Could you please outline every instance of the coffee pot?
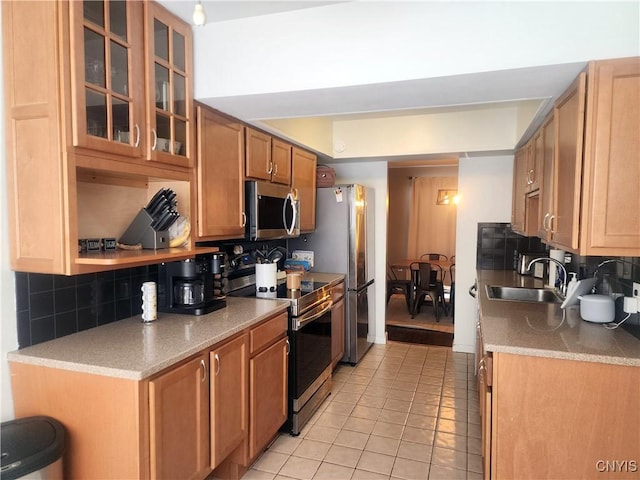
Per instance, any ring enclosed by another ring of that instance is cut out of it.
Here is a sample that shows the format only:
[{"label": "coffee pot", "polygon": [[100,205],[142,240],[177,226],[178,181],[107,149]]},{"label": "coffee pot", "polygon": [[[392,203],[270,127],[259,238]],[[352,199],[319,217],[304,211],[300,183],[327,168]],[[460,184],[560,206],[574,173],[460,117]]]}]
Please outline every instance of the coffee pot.
[{"label": "coffee pot", "polygon": [[194,258],[181,261],[162,263],[159,267],[158,290],[158,310],[162,312],[198,315],[205,314],[226,306],[226,301],[224,293],[224,284],[226,280],[224,269],[224,253],[219,253],[199,255]]}]

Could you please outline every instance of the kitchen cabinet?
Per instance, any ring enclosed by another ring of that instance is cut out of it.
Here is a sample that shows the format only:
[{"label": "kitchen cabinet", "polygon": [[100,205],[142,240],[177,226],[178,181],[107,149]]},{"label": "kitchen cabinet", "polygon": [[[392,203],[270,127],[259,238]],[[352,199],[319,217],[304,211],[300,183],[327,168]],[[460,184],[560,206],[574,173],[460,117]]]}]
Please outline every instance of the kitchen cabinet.
[{"label": "kitchen cabinet", "polygon": [[210,352],[211,377],[211,468],[214,469],[247,439],[248,425],[247,391],[248,385],[248,335],[244,333],[238,337],[223,344]]},{"label": "kitchen cabinet", "polygon": [[249,416],[250,420],[248,450],[245,465],[250,465],[267,446],[287,419],[288,407],[288,362],[289,344],[287,336],[288,318],[287,313],[283,313],[254,328],[250,332],[249,391]]},{"label": "kitchen cabinet", "polygon": [[[267,317],[259,323],[244,328],[221,341],[142,379],[135,378],[136,369],[129,371],[83,363],[48,361],[48,365],[10,361],[13,400],[16,417],[48,415],[60,420],[73,438],[64,454],[65,478],[141,478],[206,478],[215,467],[217,477],[239,477],[266,447],[287,418],[288,312],[276,307],[259,305],[254,309]],[[124,328],[141,335],[141,342],[130,353],[135,365],[148,368],[162,356],[167,338],[176,336],[174,327],[155,322],[139,331],[139,319],[134,325],[127,320]],[[233,307],[230,322],[224,313],[212,314],[213,320],[203,317],[195,322],[218,321],[229,324],[215,331],[215,336],[223,335],[226,330],[236,331],[238,322],[247,322],[246,317],[234,318],[238,314],[253,311],[253,306],[247,304]],[[97,335],[105,342],[117,342],[122,335],[113,329],[104,329]],[[201,340],[188,341],[177,339],[186,349],[200,344]],[[81,348],[87,337],[77,333],[79,339],[68,344]],[[176,318],[164,321],[183,322]],[[203,327],[209,332],[215,327]]]},{"label": "kitchen cabinet", "polygon": [[292,159],[292,146],[285,142],[275,138],[272,138],[272,154],[273,170],[271,180],[272,182],[287,185],[291,185]]},{"label": "kitchen cabinet", "polygon": [[273,170],[273,164],[271,158],[271,136],[246,126],[246,144],[245,161],[246,177],[254,179],[270,181]]},{"label": "kitchen cabinet", "polygon": [[191,360],[149,381],[150,467],[151,478],[171,478],[202,479],[210,473],[209,460],[209,391],[208,360],[205,355],[199,355]]},{"label": "kitchen cabinet", "polygon": [[147,90],[147,160],[184,167],[191,167],[193,163],[193,87],[192,31],[190,25],[178,19],[155,1],[144,2],[145,14],[145,31]]},{"label": "kitchen cabinet", "polygon": [[491,434],[492,412],[492,397],[493,363],[492,354],[485,349],[483,337],[480,323],[478,321],[476,333],[476,349],[478,362],[476,366],[478,391],[481,422],[481,450],[483,470],[483,478],[487,480],[491,478]]},{"label": "kitchen cabinet", "polygon": [[582,166],[582,152],[584,132],[584,122],[586,82],[586,73],[582,72],[567,91],[559,98],[554,108],[557,148],[556,152],[557,156],[555,164],[555,188],[553,193],[554,205],[549,223],[551,228],[552,244],[561,247],[574,251],[579,248],[578,239]]},{"label": "kitchen cabinet", "polygon": [[220,114],[203,106],[197,106],[197,152],[198,218],[197,233],[199,240],[215,240],[229,238],[241,238],[245,235],[244,182],[244,126],[238,121]]},{"label": "kitchen cabinet", "polygon": [[254,129],[246,126],[246,177],[254,179],[263,180],[285,185],[291,185],[291,147],[290,145],[263,132]]},{"label": "kitchen cabinet", "polygon": [[[557,479],[602,478],[603,472],[598,468],[606,461],[627,461],[635,459],[640,448],[640,437],[637,430],[628,426],[640,424],[638,377],[638,367],[501,353],[493,353],[492,392],[489,397],[493,407],[491,422],[491,478],[537,479],[552,476]],[[616,479],[639,478],[637,469],[619,467],[615,472],[608,470]]]},{"label": "kitchen cabinet", "polygon": [[[66,67],[74,65],[69,72],[73,98],[72,129],[72,146],[94,151],[134,158],[142,157],[145,143],[141,138],[145,128],[144,44],[143,33],[143,4],[139,2],[79,2],[69,2],[70,16],[69,25],[70,63],[61,58],[59,62]],[[64,15],[65,6],[60,4],[60,14]]]},{"label": "kitchen cabinet", "polygon": [[317,157],[313,154],[297,147],[293,147],[292,152],[292,187],[296,189],[300,203],[300,233],[309,233],[315,231],[316,187],[316,175]]},{"label": "kitchen cabinet", "polygon": [[345,349],[345,334],[346,330],[345,303],[344,299],[345,291],[345,282],[341,282],[331,288],[331,296],[333,304],[331,311],[331,348],[332,368],[335,368],[344,355]]},{"label": "kitchen cabinet", "polygon": [[638,180],[640,176],[640,162],[637,155],[640,150],[640,71],[640,57],[626,59],[594,62],[588,67],[589,82],[587,91],[586,134],[584,145],[583,189],[581,223],[580,254],[587,255],[640,256],[640,196],[638,192]]},{"label": "kitchen cabinet", "polygon": [[526,191],[531,192],[538,190],[540,187],[540,183],[539,179],[542,174],[543,168],[544,143],[541,128],[534,135],[527,146],[528,150],[528,157],[526,179],[527,186]]},{"label": "kitchen cabinet", "polygon": [[511,227],[515,232],[524,233],[525,223],[525,213],[526,189],[527,185],[526,180],[526,171],[528,163],[528,152],[526,146],[515,152],[514,159],[513,193],[512,202],[512,208]]},{"label": "kitchen cabinet", "polygon": [[[640,165],[636,153],[640,147],[640,68],[640,57],[591,62],[555,104],[553,116],[546,119],[542,127],[543,175],[539,208],[538,236],[554,247],[587,256],[640,256],[640,216],[627,214],[640,210],[640,197],[637,192],[637,179],[640,175]],[[514,217],[516,203],[514,197]]]},{"label": "kitchen cabinet", "polygon": [[[193,257],[196,253],[193,240],[184,248],[83,254],[78,253],[78,240],[82,238],[118,238],[157,190],[166,187],[178,192],[180,214],[193,219],[195,192],[192,188],[194,170],[163,162],[166,156],[159,156],[152,162],[145,160],[144,107],[145,75],[141,73],[143,45],[136,32],[142,29],[144,15],[164,10],[151,4],[135,2],[2,2],[3,63],[6,111],[5,116],[11,268],[19,271],[68,275],[129,267]],[[171,117],[172,122],[179,120],[179,115]]]},{"label": "kitchen cabinet", "polygon": [[540,189],[540,198],[538,228],[538,237],[548,243],[551,239],[551,228],[550,224],[553,220],[552,215],[554,192],[555,188],[554,181],[555,149],[555,124],[553,112],[544,121],[541,128],[542,132],[543,154],[543,171]]}]

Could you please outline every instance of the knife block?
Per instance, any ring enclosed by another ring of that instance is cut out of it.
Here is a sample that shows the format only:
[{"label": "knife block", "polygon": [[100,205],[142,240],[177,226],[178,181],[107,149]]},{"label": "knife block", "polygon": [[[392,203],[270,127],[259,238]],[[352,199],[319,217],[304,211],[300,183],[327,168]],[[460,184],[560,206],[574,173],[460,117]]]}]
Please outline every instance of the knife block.
[{"label": "knife block", "polygon": [[144,249],[161,249],[169,247],[169,234],[167,230],[156,231],[151,226],[153,219],[143,207],[136,216],[119,240],[119,243],[130,245],[135,245],[140,243]]}]

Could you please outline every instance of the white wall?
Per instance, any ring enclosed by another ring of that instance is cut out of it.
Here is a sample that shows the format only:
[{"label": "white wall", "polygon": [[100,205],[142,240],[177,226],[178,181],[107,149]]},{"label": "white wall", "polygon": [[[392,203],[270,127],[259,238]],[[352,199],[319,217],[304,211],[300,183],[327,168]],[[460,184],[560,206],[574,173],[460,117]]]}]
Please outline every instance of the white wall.
[{"label": "white wall", "polygon": [[336,171],[336,183],[341,184],[357,183],[375,189],[375,195],[375,287],[374,291],[375,297],[373,303],[375,312],[373,325],[370,321],[370,328],[369,337],[376,343],[386,343],[385,326],[386,307],[385,300],[386,276],[386,255],[387,215],[387,161],[377,162],[358,162],[332,165]]},{"label": "white wall", "polygon": [[381,1],[377,2],[347,2],[260,17],[210,23],[195,31],[195,90],[198,98],[220,97],[329,88],[439,77],[586,61],[593,59],[637,55],[640,47],[638,43],[638,2],[588,1],[564,2],[515,2],[509,1],[453,2],[431,1]]},{"label": "white wall", "polygon": [[476,279],[476,256],[477,224],[481,222],[510,222],[511,212],[513,161],[513,156],[500,156],[498,157],[480,157],[460,158],[459,164],[458,191],[461,198],[457,212],[456,277],[454,351],[475,352],[475,328],[477,313],[475,301],[466,293]]},{"label": "white wall", "polygon": [[[6,358],[7,353],[18,348],[17,337],[17,326],[15,296],[15,277],[9,263],[8,225],[6,169],[6,153],[4,147],[0,151],[0,293],[0,415],[2,421],[13,419],[14,414],[8,365]],[[0,112],[4,112],[3,79],[0,75]],[[5,137],[4,122],[0,118],[0,145],[5,145]],[[2,53],[0,49],[0,65],[2,60]]]}]

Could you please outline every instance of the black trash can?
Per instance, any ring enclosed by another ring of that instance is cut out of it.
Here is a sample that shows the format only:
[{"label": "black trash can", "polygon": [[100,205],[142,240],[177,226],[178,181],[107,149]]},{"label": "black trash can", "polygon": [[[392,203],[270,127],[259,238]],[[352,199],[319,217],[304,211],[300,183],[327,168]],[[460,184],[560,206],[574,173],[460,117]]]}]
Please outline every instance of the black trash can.
[{"label": "black trash can", "polygon": [[61,423],[52,418],[44,416],[34,416],[0,423],[0,433],[1,459],[0,480],[31,479],[55,480],[63,478],[63,461],[62,457],[65,449],[65,432]]}]

